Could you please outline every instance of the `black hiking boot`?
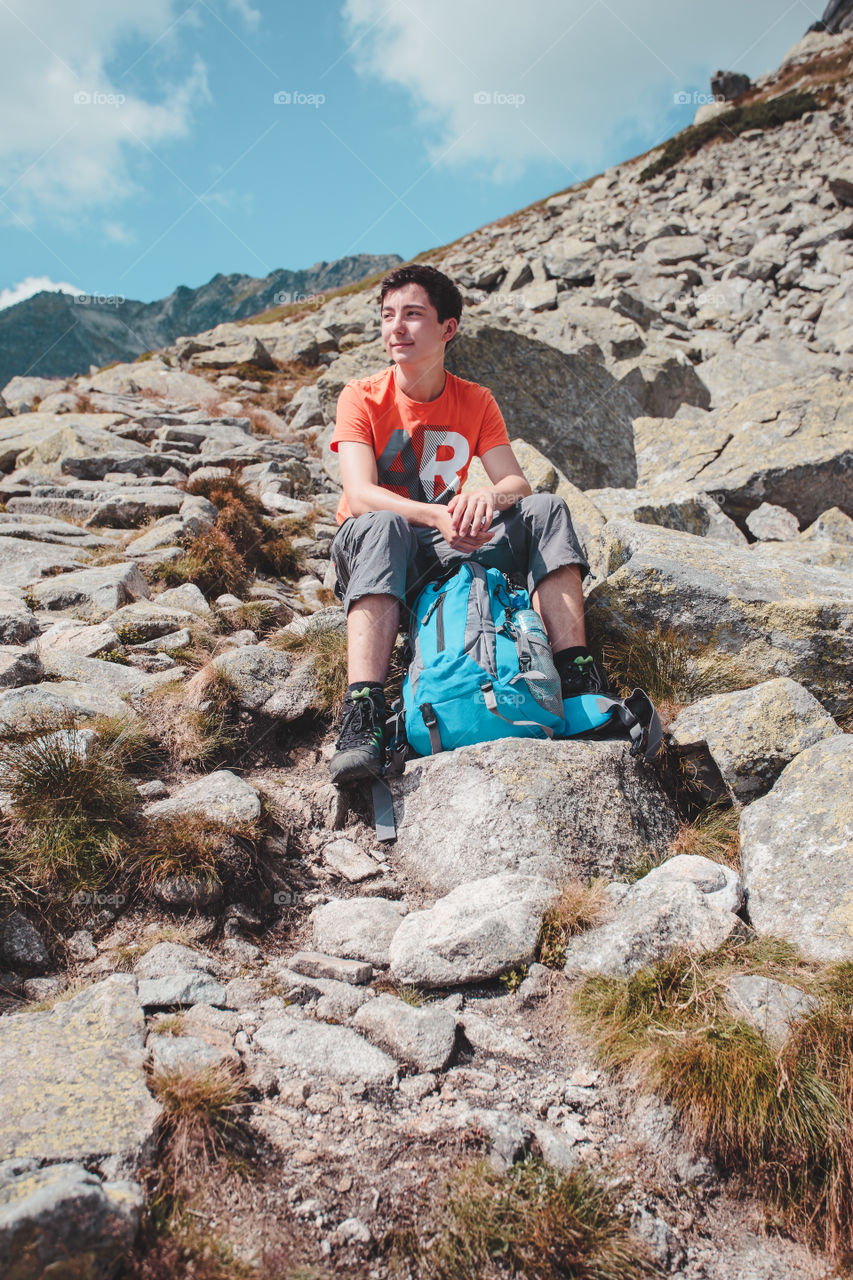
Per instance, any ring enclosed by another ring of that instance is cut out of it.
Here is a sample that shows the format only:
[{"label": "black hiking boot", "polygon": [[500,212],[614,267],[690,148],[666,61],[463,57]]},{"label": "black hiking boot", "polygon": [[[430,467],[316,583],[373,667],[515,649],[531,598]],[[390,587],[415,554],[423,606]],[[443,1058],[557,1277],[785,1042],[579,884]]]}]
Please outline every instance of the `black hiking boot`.
[{"label": "black hiking boot", "polygon": [[571,663],[566,663],[560,670],[562,699],[579,696],[585,694],[600,694],[605,695],[611,692],[610,686],[606,676],[596,664],[590,655],[576,657]]},{"label": "black hiking boot", "polygon": [[355,689],[347,693],[344,702],[339,736],[335,753],[330,762],[330,776],[334,785],[346,785],[360,780],[373,778],[381,775],[384,758],[384,730],[387,713],[384,692],[366,685],[361,689]]}]

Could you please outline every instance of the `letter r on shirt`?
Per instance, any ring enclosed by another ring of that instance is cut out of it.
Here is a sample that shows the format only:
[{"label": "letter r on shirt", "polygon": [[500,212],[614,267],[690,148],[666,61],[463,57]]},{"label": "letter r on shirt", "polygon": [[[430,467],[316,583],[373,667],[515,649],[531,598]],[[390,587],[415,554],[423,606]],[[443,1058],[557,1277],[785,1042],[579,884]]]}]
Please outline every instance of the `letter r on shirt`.
[{"label": "letter r on shirt", "polygon": [[[426,428],[423,433],[422,461],[419,474],[428,501],[448,488],[455,488],[457,475],[467,464],[471,454],[467,439],[462,434],[444,429],[434,430]],[[440,451],[444,456],[440,458],[437,456]],[[436,480],[441,483],[436,487]]]}]

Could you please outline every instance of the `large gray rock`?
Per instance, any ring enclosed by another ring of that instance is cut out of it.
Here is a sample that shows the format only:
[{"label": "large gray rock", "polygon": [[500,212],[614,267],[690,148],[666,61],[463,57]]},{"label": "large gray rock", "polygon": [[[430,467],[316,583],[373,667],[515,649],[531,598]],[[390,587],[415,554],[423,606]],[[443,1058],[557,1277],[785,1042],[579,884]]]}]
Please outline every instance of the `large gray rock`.
[{"label": "large gray rock", "polygon": [[33,614],[25,601],[21,592],[12,588],[0,589],[0,643],[7,645],[22,644],[38,634],[39,626]]},{"label": "large gray rock", "polygon": [[760,391],[733,405],[692,421],[688,418],[641,418],[635,421],[638,486],[662,489],[699,487],[715,497],[726,513],[739,521],[762,502],[774,503],[793,513],[803,527],[832,505],[853,514],[850,480],[853,451],[848,423],[853,409],[853,391],[846,383],[821,376]]},{"label": "large gray rock", "polygon": [[44,1012],[14,1014],[0,1020],[0,1078],[3,1082],[0,1112],[0,1148],[14,1159],[33,1159],[49,1163],[76,1161],[108,1169],[111,1176],[126,1175],[153,1159],[160,1108],[147,1090],[144,1072],[144,1020],[136,992],[136,980],[130,975],[114,975]]},{"label": "large gray rock", "polygon": [[599,364],[582,356],[567,354],[545,342],[472,315],[466,318],[447,355],[447,368],[459,376],[486,386],[492,391],[502,411],[511,437],[518,435],[547,455],[572,483],[582,489],[611,485],[629,487],[637,482],[632,420],[640,412],[636,400]]},{"label": "large gray rock", "polygon": [[31,412],[41,401],[57,392],[64,391],[68,386],[67,382],[60,378],[47,378],[32,376],[14,375],[2,389],[2,397],[13,414],[22,414]]},{"label": "large gray rock", "polygon": [[631,519],[640,523],[655,525],[740,546],[747,546],[747,539],[734,523],[721,510],[718,504],[707,493],[660,491],[641,489],[611,489],[589,490],[586,495],[603,514],[606,521]]},{"label": "large gray rock", "polygon": [[771,787],[785,766],[799,753],[818,742],[842,731],[818,700],[801,685],[784,677],[735,692],[703,698],[679,713],[671,728],[672,743],[702,778],[709,757],[734,801],[746,804],[763,794]]},{"label": "large gray rock", "polygon": [[40,609],[73,611],[87,620],[96,621],[114,612],[127,603],[149,596],[149,587],[135,562],[126,562],[63,574],[32,586],[29,592]]},{"label": "large gray rock", "polygon": [[198,620],[195,614],[186,609],[161,604],[156,601],[138,600],[132,603],[124,605],[105,619],[124,644],[143,643],[185,628]]},{"label": "large gray rock", "polygon": [[0,960],[12,971],[42,972],[49,967],[50,959],[49,952],[42,936],[32,923],[21,912],[14,910],[0,921]]},{"label": "large gray rock", "polygon": [[735,974],[727,980],[725,991],[726,1004],[735,1016],[746,1022],[776,1046],[784,1042],[796,1021],[808,1016],[818,1009],[819,1001],[797,987],[757,974]]},{"label": "large gray rock", "polygon": [[200,406],[211,406],[221,399],[222,392],[207,379],[171,368],[157,358],[139,363],[122,363],[111,368],[102,370],[86,380],[84,388],[110,393],[131,394],[147,389],[151,389],[178,403],[189,403]]},{"label": "large gray rock", "polygon": [[0,645],[0,688],[14,688],[34,683],[43,676],[43,667],[37,653],[30,649],[12,645]]},{"label": "large gray rock", "polygon": [[286,1013],[264,1021],[254,1035],[254,1043],[276,1066],[300,1069],[311,1077],[324,1076],[346,1083],[381,1084],[389,1082],[397,1072],[397,1061],[348,1028],[303,1020]]},{"label": "large gray rock", "polygon": [[260,817],[261,805],[258,793],[250,784],[229,770],[219,770],[181,787],[169,798],[147,804],[142,811],[149,820],[175,819],[187,815],[199,815],[230,829],[236,829],[253,823]]},{"label": "large gray rock", "polygon": [[570,938],[566,946],[566,972],[627,977],[681,949],[697,954],[713,950],[744,927],[735,912],[742,903],[743,895],[739,877],[729,868],[699,856],[680,855],[662,864],[629,888],[618,900],[611,920],[587,932]]},{"label": "large gray rock", "polygon": [[388,965],[390,943],[407,910],[401,903],[380,897],[356,897],[333,900],[314,909],[311,916],[313,946],[317,951],[361,961],[383,967]]},{"label": "large gray rock", "polygon": [[853,736],[839,733],[807,749],[787,765],[771,791],[745,808],[740,820],[740,836],[743,876],[750,919],[759,933],[783,937],[797,944],[809,956],[823,961],[853,960]]},{"label": "large gray rock", "polygon": [[419,1071],[440,1071],[446,1067],[454,1050],[456,1035],[456,1019],[448,1009],[437,1005],[413,1006],[390,994],[382,994],[361,1007],[354,1017],[354,1026],[371,1040],[387,1050],[396,1058],[413,1066]]},{"label": "large gray rock", "polygon": [[653,770],[631,758],[624,742],[540,741],[507,738],[409,762],[404,774],[392,783],[398,837],[393,854],[409,879],[433,894],[444,894],[458,885],[503,871],[543,876],[557,884],[574,875],[587,880],[600,875],[615,877],[645,850],[666,851],[679,821]]},{"label": "large gray rock", "polygon": [[27,538],[4,535],[0,539],[0,578],[6,588],[26,587],[44,577],[50,577],[55,574],[85,568],[85,550],[57,543],[33,541]]},{"label": "large gray rock", "polygon": [[62,618],[47,627],[43,634],[38,638],[37,651],[41,656],[61,654],[92,658],[119,648],[120,643],[116,634],[110,626],[104,623],[92,625],[76,620]]},{"label": "large gray rock", "polygon": [[390,945],[390,971],[399,980],[423,987],[439,987],[486,980],[532,961],[543,915],[560,892],[555,885],[539,876],[503,873],[462,884],[427,910],[410,913],[400,925]]},{"label": "large gray rock", "polygon": [[604,628],[617,636],[668,627],[683,636],[699,670],[719,674],[728,667],[738,682],[788,675],[819,695],[831,711],[843,699],[853,658],[853,580],[847,575],[817,566],[804,573],[802,567],[765,547],[744,550],[669,530],[628,522],[614,522],[605,527],[604,557],[610,575],[591,591],[587,605],[594,607]]},{"label": "large gray rock", "polygon": [[[121,422],[123,414],[77,413],[57,414],[36,412],[25,412],[4,420],[0,426],[0,470],[7,472],[16,467],[27,467],[35,463],[40,474],[55,468],[60,458],[82,450],[93,453],[117,448],[118,439],[106,429]],[[145,447],[128,440],[126,452],[146,452]]]},{"label": "large gray rock", "polygon": [[105,1182],[78,1163],[63,1163],[40,1169],[35,1160],[9,1160],[0,1164],[0,1272],[11,1280],[43,1280],[47,1277],[79,1277],[83,1280],[109,1280],[121,1262],[128,1257],[138,1229],[144,1200],[142,1188],[132,1181]]},{"label": "large gray rock", "polygon": [[228,651],[214,658],[211,665],[214,670],[226,676],[233,691],[234,700],[243,709],[260,713],[291,674],[294,665],[293,656],[289,653],[260,643]]},{"label": "large gray rock", "polygon": [[121,697],[107,690],[82,682],[71,680],[63,680],[56,683],[45,683],[12,689],[0,693],[0,725],[14,731],[47,724],[64,722],[71,718],[90,718],[98,716],[125,717],[131,714],[127,704]]},{"label": "large gray rock", "polygon": [[85,683],[121,697],[135,697],[181,678],[185,669],[176,665],[161,673],[148,674],[135,668],[122,664],[60,651],[52,651],[45,654],[43,664],[45,674],[54,678]]}]

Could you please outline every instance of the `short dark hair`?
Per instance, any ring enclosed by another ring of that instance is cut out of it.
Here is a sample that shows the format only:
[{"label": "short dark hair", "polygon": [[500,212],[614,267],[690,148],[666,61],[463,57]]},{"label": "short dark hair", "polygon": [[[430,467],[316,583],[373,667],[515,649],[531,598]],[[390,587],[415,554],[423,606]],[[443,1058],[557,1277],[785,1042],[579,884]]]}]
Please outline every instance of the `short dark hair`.
[{"label": "short dark hair", "polygon": [[462,295],[451,279],[435,268],[424,264],[413,263],[397,268],[384,277],[381,283],[379,301],[381,307],[387,294],[407,284],[413,283],[423,286],[431,303],[435,307],[440,324],[451,317],[459,321],[463,305]]}]

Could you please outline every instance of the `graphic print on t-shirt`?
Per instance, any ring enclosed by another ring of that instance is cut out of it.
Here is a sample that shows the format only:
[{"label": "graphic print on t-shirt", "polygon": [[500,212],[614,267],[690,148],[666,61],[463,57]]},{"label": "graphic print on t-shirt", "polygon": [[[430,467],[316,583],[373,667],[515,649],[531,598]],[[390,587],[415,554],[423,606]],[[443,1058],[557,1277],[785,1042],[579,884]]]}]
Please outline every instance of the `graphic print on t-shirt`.
[{"label": "graphic print on t-shirt", "polygon": [[458,474],[469,462],[470,448],[465,436],[447,427],[419,426],[411,434],[399,428],[392,432],[377,462],[378,484],[414,501],[447,503],[458,488]]}]

